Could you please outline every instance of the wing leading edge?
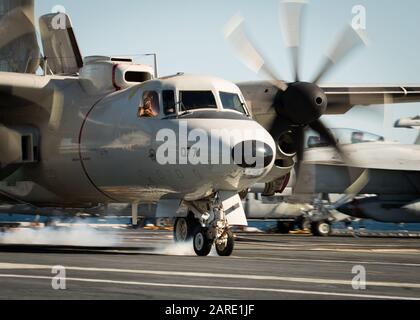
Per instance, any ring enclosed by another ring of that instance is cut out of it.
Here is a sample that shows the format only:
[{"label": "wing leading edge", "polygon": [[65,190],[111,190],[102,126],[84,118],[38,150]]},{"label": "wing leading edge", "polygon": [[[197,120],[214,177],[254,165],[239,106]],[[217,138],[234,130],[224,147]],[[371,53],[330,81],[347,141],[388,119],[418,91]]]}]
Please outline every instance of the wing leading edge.
[{"label": "wing leading edge", "polygon": [[[333,115],[344,114],[356,106],[366,106],[390,104],[409,103],[413,103],[420,102],[420,85],[409,86],[401,85],[390,86],[385,85],[383,86],[321,86],[322,90],[326,93],[328,100],[328,106],[325,115]],[[242,91],[247,102],[250,104],[253,114],[257,116],[267,115],[271,113],[275,113],[275,109],[271,108],[274,97],[279,94],[278,89],[269,82],[263,81],[251,82],[238,84]]]},{"label": "wing leading edge", "polygon": [[413,103],[420,102],[420,85],[414,86],[362,86],[358,87],[354,86],[342,87],[322,87],[328,98],[328,108],[326,114],[343,114],[347,112],[355,106],[387,105],[391,104],[408,103]]}]

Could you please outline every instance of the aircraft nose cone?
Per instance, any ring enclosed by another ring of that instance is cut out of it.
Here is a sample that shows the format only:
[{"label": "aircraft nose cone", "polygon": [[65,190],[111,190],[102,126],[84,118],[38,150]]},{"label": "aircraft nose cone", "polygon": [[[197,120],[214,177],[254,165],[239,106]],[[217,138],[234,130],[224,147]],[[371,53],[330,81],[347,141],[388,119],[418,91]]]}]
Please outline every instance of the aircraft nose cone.
[{"label": "aircraft nose cone", "polygon": [[362,209],[356,199],[354,201],[341,205],[337,210],[342,213],[356,218],[366,219],[367,217],[364,213]]},{"label": "aircraft nose cone", "polygon": [[243,168],[249,168],[262,169],[268,167],[273,162],[274,158],[274,152],[272,148],[267,144],[263,142],[254,140],[250,140],[248,141],[244,141],[238,144],[232,148],[232,158],[235,164]]}]

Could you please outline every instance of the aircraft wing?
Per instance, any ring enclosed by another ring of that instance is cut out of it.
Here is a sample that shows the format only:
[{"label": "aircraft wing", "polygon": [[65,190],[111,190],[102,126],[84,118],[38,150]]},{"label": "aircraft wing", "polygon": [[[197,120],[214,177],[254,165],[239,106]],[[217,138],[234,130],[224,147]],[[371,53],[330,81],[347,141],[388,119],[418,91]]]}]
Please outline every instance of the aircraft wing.
[{"label": "aircraft wing", "polygon": [[413,171],[419,172],[420,146],[414,145],[404,145],[393,142],[368,142],[344,145],[340,146],[346,154],[352,157],[345,164],[334,149],[330,147],[326,147],[310,148],[305,151],[305,164],[314,165],[337,166],[344,166],[348,165],[355,168],[366,169],[371,169],[408,172]]},{"label": "aircraft wing", "polygon": [[328,98],[328,108],[326,114],[334,115],[335,114],[343,114],[347,112],[355,106],[364,106],[377,105],[420,102],[420,85],[416,86],[351,86],[335,87],[321,86]]},{"label": "aircraft wing", "polygon": [[[420,85],[411,86],[399,85],[392,86],[386,85],[380,86],[321,86],[328,98],[328,107],[325,115],[333,115],[344,114],[355,106],[365,106],[403,103],[411,103],[420,102]],[[270,115],[276,113],[272,106],[275,96],[282,93],[272,83],[265,81],[257,81],[238,84],[255,117],[263,119],[270,118]]]}]

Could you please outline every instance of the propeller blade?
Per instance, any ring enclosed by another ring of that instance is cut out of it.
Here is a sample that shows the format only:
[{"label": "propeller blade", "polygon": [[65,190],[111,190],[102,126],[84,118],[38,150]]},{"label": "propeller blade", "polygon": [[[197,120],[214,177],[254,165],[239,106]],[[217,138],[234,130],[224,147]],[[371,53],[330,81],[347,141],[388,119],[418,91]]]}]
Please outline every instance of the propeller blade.
[{"label": "propeller blade", "polygon": [[344,30],[341,35],[337,39],[333,48],[327,56],[323,66],[317,74],[315,78],[312,82],[318,85],[324,76],[332,70],[333,66],[339,63],[349,54],[357,48],[362,45],[367,45],[368,41],[366,33],[362,30],[354,30],[349,24]]},{"label": "propeller blade", "polygon": [[280,3],[280,23],[284,41],[287,48],[289,48],[291,54],[293,66],[294,76],[295,81],[300,81],[300,65],[299,61],[300,55],[301,35],[302,27],[302,16],[304,12],[307,2],[303,0],[287,0]]},{"label": "propeller blade", "polygon": [[304,127],[295,127],[293,130],[294,138],[295,142],[296,152],[297,162],[295,166],[296,176],[297,181],[299,178],[300,168],[301,164],[304,159],[305,140]]},{"label": "propeller blade", "polygon": [[331,209],[336,209],[345,203],[353,199],[364,189],[369,182],[370,178],[370,173],[368,169],[364,170],[360,176],[359,173],[359,169],[351,167],[352,163],[358,163],[355,160],[346,155],[341,148],[333,135],[329,129],[323,124],[321,120],[318,120],[313,123],[309,125],[313,130],[320,134],[320,136],[327,140],[330,145],[333,146],[347,166],[350,181],[352,182],[351,186],[344,191],[343,197],[336,202]]},{"label": "propeller blade", "polygon": [[269,81],[283,91],[286,91],[288,86],[283,80],[279,80],[272,68],[268,66],[267,61],[262,55],[250,39],[250,38],[247,34],[243,25],[244,19],[239,15],[235,15],[228,23],[224,31],[225,38],[232,46],[238,56],[247,67],[252,71],[258,74],[264,73],[269,79]]},{"label": "propeller blade", "polygon": [[319,134],[323,138],[340,153],[341,156],[342,152],[342,151],[337,142],[336,139],[329,129],[325,126],[321,120],[316,120],[309,125],[311,129],[312,129]]},{"label": "propeller blade", "polygon": [[329,209],[335,210],[343,205],[348,202],[353,200],[357,195],[361,193],[362,190],[366,187],[370,180],[370,172],[367,168],[363,172],[344,193],[342,197],[338,199],[335,203],[328,207],[331,208]]}]

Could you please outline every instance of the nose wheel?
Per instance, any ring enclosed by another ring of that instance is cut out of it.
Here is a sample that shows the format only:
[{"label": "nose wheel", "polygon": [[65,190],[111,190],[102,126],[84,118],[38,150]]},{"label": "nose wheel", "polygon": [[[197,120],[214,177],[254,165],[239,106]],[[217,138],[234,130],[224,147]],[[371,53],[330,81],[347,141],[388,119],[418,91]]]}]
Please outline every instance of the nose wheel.
[{"label": "nose wheel", "polygon": [[194,250],[197,255],[203,257],[203,256],[207,256],[210,254],[213,244],[214,241],[209,238],[208,235],[208,229],[206,228],[200,228],[195,234],[193,243],[194,247]]},{"label": "nose wheel", "polygon": [[221,239],[217,240],[216,243],[216,250],[219,256],[231,256],[233,252],[234,248],[234,236],[232,231],[231,230],[227,230]]},{"label": "nose wheel", "polygon": [[[236,212],[239,216],[238,220],[233,220],[236,224],[241,224],[241,212],[246,221],[245,215],[240,204],[240,196],[228,194],[223,197],[217,193],[212,197],[204,200],[191,202],[183,202],[191,209],[190,221],[195,221],[195,226],[193,231],[193,245],[195,253],[201,257],[209,255],[214,243],[218,256],[231,256],[234,248],[234,236],[225,211],[225,206],[229,209],[234,207],[233,202],[239,201],[239,207],[232,210],[240,209]],[[175,237],[183,238],[188,232],[185,231],[185,225],[191,225],[185,218],[178,218],[175,224]],[[226,198],[228,200],[222,200]]]},{"label": "nose wheel", "polygon": [[231,230],[227,230],[221,238],[214,240],[209,237],[209,228],[201,228],[195,233],[193,244],[195,253],[199,256],[207,256],[210,254],[213,244],[215,244],[216,251],[219,256],[226,257],[231,256],[233,252],[234,248],[234,236]]},{"label": "nose wheel", "polygon": [[200,228],[200,225],[198,221],[193,216],[189,215],[188,217],[182,217],[176,218],[174,225],[174,241],[178,243],[187,242],[191,240],[194,236],[196,231]]}]

